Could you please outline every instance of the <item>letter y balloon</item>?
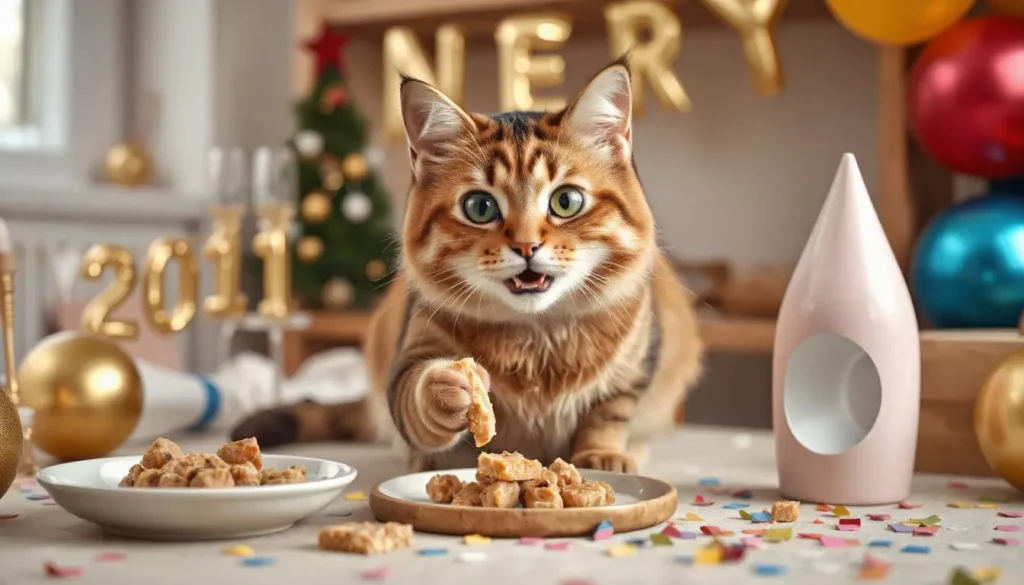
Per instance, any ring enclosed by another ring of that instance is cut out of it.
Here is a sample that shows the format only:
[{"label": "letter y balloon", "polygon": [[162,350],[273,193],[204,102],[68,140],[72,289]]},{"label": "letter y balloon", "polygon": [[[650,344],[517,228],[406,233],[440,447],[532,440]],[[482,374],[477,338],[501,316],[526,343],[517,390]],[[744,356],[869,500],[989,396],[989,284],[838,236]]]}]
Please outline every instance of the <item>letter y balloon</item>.
[{"label": "letter y balloon", "polygon": [[773,357],[773,419],[781,492],[795,500],[867,505],[899,502],[909,494],[917,440],[920,387],[920,352],[918,326],[909,290],[874,209],[853,154],[844,154],[830,191],[789,284],[779,313]]}]

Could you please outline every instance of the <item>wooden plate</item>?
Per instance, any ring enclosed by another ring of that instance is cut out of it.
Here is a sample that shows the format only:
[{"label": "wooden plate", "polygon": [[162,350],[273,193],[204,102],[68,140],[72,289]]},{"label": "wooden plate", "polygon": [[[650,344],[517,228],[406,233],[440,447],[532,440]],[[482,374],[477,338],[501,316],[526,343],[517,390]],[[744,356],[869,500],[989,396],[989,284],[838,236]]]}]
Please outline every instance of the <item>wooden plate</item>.
[{"label": "wooden plate", "polygon": [[[370,507],[378,520],[411,524],[417,531],[455,535],[477,534],[494,537],[559,537],[589,535],[602,520],[610,520],[616,532],[627,532],[651,527],[670,519],[677,509],[677,493],[674,487],[658,479],[581,469],[584,478],[608,482],[616,492],[616,504],[598,508],[546,509],[507,509],[455,506],[430,502],[424,487],[435,472],[409,474],[385,481],[374,487],[370,495]],[[446,472],[454,474],[464,481],[473,481],[476,469],[459,469]]]}]

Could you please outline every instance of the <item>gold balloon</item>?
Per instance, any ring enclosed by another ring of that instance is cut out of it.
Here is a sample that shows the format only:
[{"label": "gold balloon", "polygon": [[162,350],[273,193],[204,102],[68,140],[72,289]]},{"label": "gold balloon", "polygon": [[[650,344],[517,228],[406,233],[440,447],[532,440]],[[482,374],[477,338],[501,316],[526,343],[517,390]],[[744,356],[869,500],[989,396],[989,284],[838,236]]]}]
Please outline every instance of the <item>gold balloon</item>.
[{"label": "gold balloon", "polygon": [[121,144],[112,148],[108,153],[105,160],[105,167],[108,178],[114,183],[125,186],[137,186],[145,184],[149,179],[151,165],[149,155],[141,146],[133,144]]},{"label": "gold balloon", "polygon": [[365,272],[368,278],[372,281],[376,281],[385,276],[387,269],[386,265],[381,259],[375,259],[368,262],[365,269]]},{"label": "gold balloon", "polygon": [[706,5],[740,34],[744,53],[754,78],[756,91],[760,94],[767,96],[779,93],[783,87],[783,76],[775,42],[773,37],[775,24],[781,16],[787,0],[702,0]]},{"label": "gold balloon", "polygon": [[317,260],[322,254],[324,247],[323,242],[319,237],[313,236],[304,236],[296,243],[296,254],[299,260],[307,263],[311,263]]},{"label": "gold balloon", "polygon": [[[179,332],[185,329],[195,316],[198,291],[198,263],[188,240],[180,238],[159,238],[151,244],[143,267],[144,305],[144,314],[151,327],[159,333],[168,334]],[[175,306],[169,312],[165,307],[166,269],[172,260],[177,260],[179,265],[178,286]]]},{"label": "gold balloon", "polygon": [[245,214],[245,207],[241,205],[231,206],[212,206],[210,212],[213,219],[212,232],[203,247],[204,256],[215,265],[215,292],[204,299],[204,314],[212,318],[222,318],[237,317],[245,314],[247,306],[247,296],[240,289],[241,256],[240,235],[242,220]]},{"label": "gold balloon", "polygon": [[631,50],[630,62],[633,97],[633,113],[641,116],[644,112],[644,79],[649,83],[662,107],[669,111],[688,112],[691,108],[691,103],[681,83],[673,71],[673,64],[680,51],[682,32],[680,22],[674,13],[663,4],[651,1],[611,4],[605,8],[605,16],[608,26],[611,51],[614,59]]},{"label": "gold balloon", "polygon": [[987,0],[987,4],[993,13],[1019,17],[1024,19],[1024,0]]},{"label": "gold balloon", "polygon": [[336,310],[344,309],[350,306],[354,298],[354,291],[352,285],[345,279],[341,277],[331,277],[323,286],[321,292],[321,299],[324,306],[329,309]]},{"label": "gold balloon", "polygon": [[75,460],[101,457],[118,447],[133,431],[141,415],[143,402],[142,380],[132,358],[113,341],[85,332],[66,331],[48,337],[36,345],[25,357],[19,370],[23,405],[35,409],[32,442],[46,453],[63,460]]},{"label": "gold balloon", "polygon": [[5,390],[0,389],[0,498],[6,493],[17,476],[20,462],[23,451],[23,430],[19,414],[10,397]]},{"label": "gold balloon", "polygon": [[534,49],[555,50],[567,41],[571,33],[571,24],[569,20],[555,16],[524,16],[509,17],[500,23],[495,33],[495,39],[498,49],[498,85],[500,108],[505,111],[520,110],[554,111],[563,108],[567,102],[562,97],[538,97],[533,95],[533,87],[558,85],[564,81],[565,61],[560,55],[532,55]]},{"label": "gold balloon", "polygon": [[324,222],[331,216],[331,201],[329,197],[321,191],[315,191],[306,195],[303,199],[301,205],[301,212],[303,219],[312,224],[319,224]]},{"label": "gold balloon", "polygon": [[1024,491],[1024,349],[1010,355],[988,378],[981,389],[975,402],[974,421],[975,433],[986,461],[997,474],[1019,490]]},{"label": "gold balloon", "polygon": [[264,297],[257,306],[257,311],[265,317],[280,319],[286,318],[292,313],[290,250],[288,243],[288,233],[295,214],[295,206],[289,203],[261,205],[257,210],[261,220],[261,231],[253,238],[253,252],[263,260],[264,282]]},{"label": "gold balloon", "polygon": [[873,42],[897,45],[910,45],[925,41],[937,35],[964,17],[971,8],[975,0],[826,0],[827,4],[838,21],[859,36]]},{"label": "gold balloon", "polygon": [[107,320],[109,313],[123,303],[135,285],[137,276],[134,256],[126,249],[120,246],[108,244],[97,244],[88,249],[82,258],[81,273],[84,280],[98,280],[108,266],[115,270],[115,279],[107,288],[89,302],[82,311],[82,327],[87,331],[104,336],[128,339],[135,339],[139,336],[137,323],[133,321]]},{"label": "gold balloon", "polygon": [[436,75],[413,31],[405,27],[392,27],[385,32],[383,40],[383,103],[384,129],[389,139],[404,140],[404,130],[400,101],[401,76],[396,72],[401,72],[435,86],[459,105],[464,104],[465,86],[465,37],[463,29],[456,25],[443,25],[437,29],[435,39],[437,70]]},{"label": "gold balloon", "polygon": [[369,165],[367,160],[363,155],[356,153],[347,155],[342,161],[341,168],[343,174],[346,179],[354,181],[360,181],[364,179],[369,172]]}]

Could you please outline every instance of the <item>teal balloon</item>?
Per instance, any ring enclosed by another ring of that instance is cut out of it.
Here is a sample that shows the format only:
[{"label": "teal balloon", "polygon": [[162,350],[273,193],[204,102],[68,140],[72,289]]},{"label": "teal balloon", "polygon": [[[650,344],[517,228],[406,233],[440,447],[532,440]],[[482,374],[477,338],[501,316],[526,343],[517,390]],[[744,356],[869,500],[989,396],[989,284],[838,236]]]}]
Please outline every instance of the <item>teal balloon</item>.
[{"label": "teal balloon", "polygon": [[1004,192],[979,197],[947,209],[935,218],[924,231],[915,250],[911,268],[911,286],[919,310],[932,325],[942,328],[986,328],[1017,327],[1024,309],[1024,193],[1016,196]]}]

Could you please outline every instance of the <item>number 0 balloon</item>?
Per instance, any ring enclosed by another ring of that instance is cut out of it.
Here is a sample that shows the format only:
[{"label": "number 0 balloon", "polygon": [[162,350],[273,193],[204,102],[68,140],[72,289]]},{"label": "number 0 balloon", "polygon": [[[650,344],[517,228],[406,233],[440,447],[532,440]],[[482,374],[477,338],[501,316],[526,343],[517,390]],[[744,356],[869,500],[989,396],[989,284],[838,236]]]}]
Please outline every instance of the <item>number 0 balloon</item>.
[{"label": "number 0 balloon", "polygon": [[960,20],[970,9],[975,0],[827,0],[830,9],[841,23],[859,36],[871,41],[885,44],[906,45],[918,43],[928,40]]}]

